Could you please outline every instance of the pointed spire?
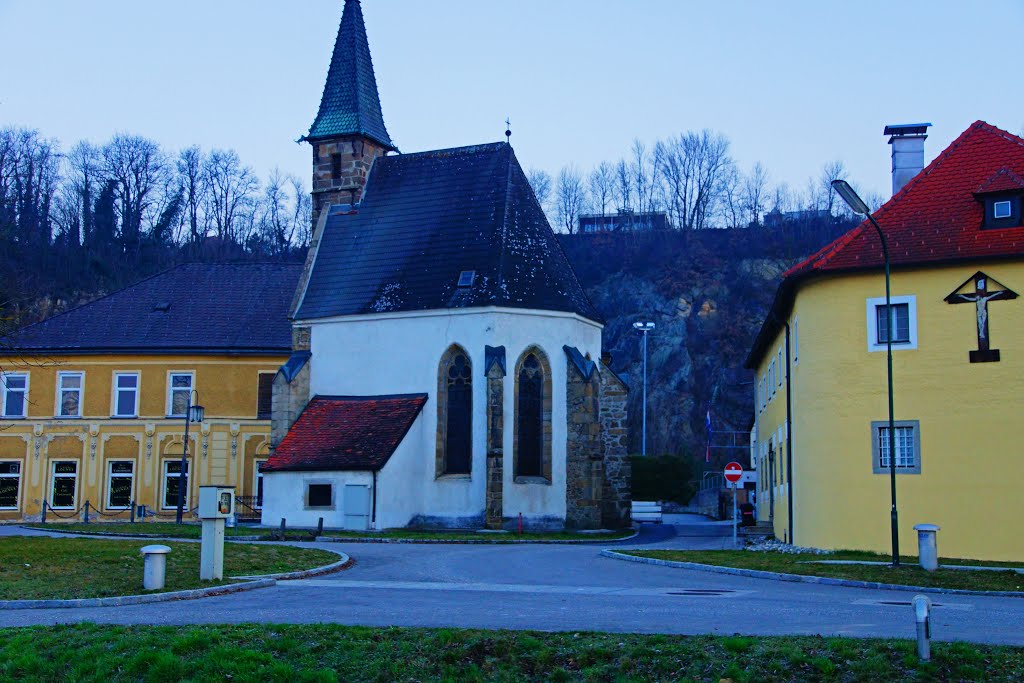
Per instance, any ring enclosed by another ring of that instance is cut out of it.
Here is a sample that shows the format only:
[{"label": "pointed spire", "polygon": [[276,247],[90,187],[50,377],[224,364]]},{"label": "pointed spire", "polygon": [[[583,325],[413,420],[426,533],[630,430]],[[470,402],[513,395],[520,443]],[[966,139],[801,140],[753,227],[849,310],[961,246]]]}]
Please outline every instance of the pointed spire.
[{"label": "pointed spire", "polygon": [[384,123],[361,7],[359,0],[345,0],[344,9],[318,114],[305,139],[312,140],[344,135],[363,135],[391,149],[396,149],[391,141]]}]

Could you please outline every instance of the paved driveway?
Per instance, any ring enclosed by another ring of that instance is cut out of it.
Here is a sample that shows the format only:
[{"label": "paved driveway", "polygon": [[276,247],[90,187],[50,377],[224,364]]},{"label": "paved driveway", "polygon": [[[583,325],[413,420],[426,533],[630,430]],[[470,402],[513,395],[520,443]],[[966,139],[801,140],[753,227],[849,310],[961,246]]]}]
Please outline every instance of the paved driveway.
[{"label": "paved driveway", "polygon": [[[296,623],[338,622],[347,624],[678,633],[811,634],[898,637],[914,637],[912,613],[908,603],[913,593],[789,583],[630,563],[602,557],[599,546],[540,545],[482,545],[340,544],[357,562],[350,570],[321,578],[280,583],[274,588],[199,600],[113,608],[0,611],[0,626],[74,622],[179,624],[265,621]],[[1024,599],[960,596],[932,596],[939,604],[933,618],[933,637],[1024,645]],[[687,547],[726,543],[727,525],[714,530],[662,526],[620,546]]]}]

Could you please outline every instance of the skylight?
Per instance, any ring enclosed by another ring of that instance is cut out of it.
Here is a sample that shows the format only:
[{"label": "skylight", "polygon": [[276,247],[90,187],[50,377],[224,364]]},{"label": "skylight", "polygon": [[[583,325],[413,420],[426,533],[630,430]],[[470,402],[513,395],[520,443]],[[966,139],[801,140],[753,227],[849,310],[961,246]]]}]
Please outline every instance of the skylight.
[{"label": "skylight", "polygon": [[475,278],[475,270],[469,270],[467,271],[462,271],[459,276],[458,285],[459,288],[470,287],[473,285]]}]

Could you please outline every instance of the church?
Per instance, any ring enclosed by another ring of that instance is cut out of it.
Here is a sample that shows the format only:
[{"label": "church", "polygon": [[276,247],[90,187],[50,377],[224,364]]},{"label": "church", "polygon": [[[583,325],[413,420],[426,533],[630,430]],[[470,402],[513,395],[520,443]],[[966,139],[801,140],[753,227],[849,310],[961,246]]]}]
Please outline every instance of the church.
[{"label": "church", "polygon": [[385,126],[359,0],[346,0],[319,111],[305,139],[313,148],[313,239],[291,310],[293,351],[273,380],[271,457],[262,466],[262,521],[264,525],[315,526],[321,517],[326,527],[347,529],[424,528],[614,528],[630,524],[629,464],[626,449],[626,386],[611,370],[602,351],[602,321],[575,276],[508,141],[413,153],[399,153]]}]

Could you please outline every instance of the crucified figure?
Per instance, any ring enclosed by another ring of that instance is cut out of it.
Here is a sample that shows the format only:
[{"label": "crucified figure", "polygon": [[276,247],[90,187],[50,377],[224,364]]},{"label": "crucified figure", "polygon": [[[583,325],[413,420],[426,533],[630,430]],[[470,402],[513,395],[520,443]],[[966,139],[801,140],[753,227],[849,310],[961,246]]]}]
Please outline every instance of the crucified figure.
[{"label": "crucified figure", "polygon": [[978,350],[970,352],[971,362],[990,362],[999,360],[999,349],[990,349],[988,322],[988,302],[993,301],[1015,299],[1018,295],[1014,292],[1006,288],[989,291],[987,287],[989,279],[985,274],[979,271],[973,277],[975,288],[973,293],[957,293],[969,280],[962,285],[958,290],[946,297],[946,301],[951,304],[974,303],[976,307],[976,315]]}]

